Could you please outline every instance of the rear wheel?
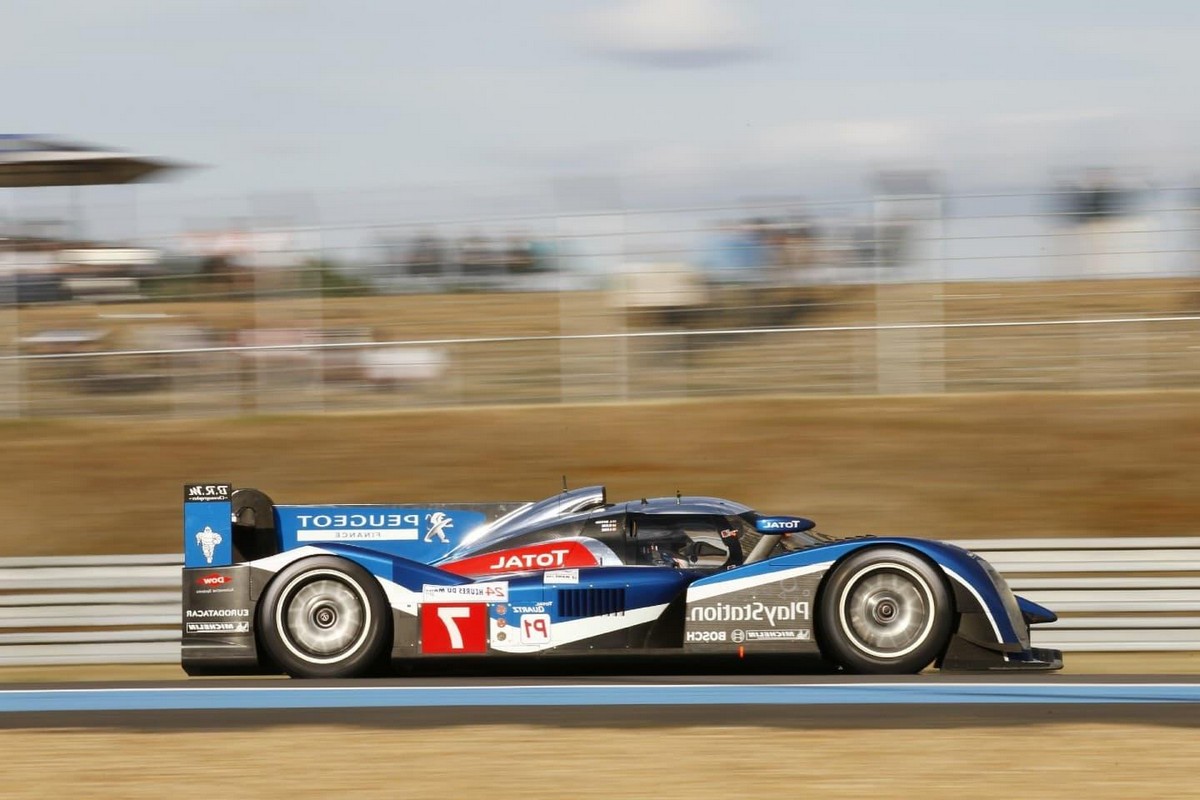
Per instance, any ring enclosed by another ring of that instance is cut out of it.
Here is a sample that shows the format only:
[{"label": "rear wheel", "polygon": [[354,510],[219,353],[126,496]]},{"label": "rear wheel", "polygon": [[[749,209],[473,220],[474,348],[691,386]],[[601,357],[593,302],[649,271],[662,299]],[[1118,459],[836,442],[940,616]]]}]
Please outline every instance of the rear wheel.
[{"label": "rear wheel", "polygon": [[824,655],[848,671],[859,673],[891,674],[919,672],[943,652],[953,631],[954,613],[953,600],[941,572],[915,553],[897,548],[874,548],[858,552],[839,565],[823,588],[818,616],[818,634]]},{"label": "rear wheel", "polygon": [[323,556],[298,561],[281,570],[272,581],[260,601],[258,616],[258,632],[269,655],[290,676],[307,678],[341,678],[361,675],[377,665],[390,639],[390,610],[377,581],[364,569],[344,559]]}]

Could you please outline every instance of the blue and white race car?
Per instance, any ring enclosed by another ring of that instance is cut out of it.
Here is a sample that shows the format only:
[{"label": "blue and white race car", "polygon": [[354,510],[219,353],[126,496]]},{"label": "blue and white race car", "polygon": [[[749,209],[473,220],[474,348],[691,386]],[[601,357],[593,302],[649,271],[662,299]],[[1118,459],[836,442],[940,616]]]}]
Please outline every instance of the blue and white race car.
[{"label": "blue and white race car", "polygon": [[1054,670],[1063,666],[1059,651],[1030,647],[1029,625],[1055,621],[1053,612],[1015,595],[991,565],[963,548],[935,541],[896,537],[826,538],[802,517],[764,515],[738,503],[718,498],[680,496],[609,503],[603,486],[565,491],[539,502],[478,504],[276,505],[261,491],[217,483],[185,486],[182,663],[188,674],[274,673],[311,678],[349,677],[375,672],[395,662],[430,657],[475,657],[636,653],[689,654],[789,654],[817,656],[849,673],[915,673],[933,664],[943,669]]}]

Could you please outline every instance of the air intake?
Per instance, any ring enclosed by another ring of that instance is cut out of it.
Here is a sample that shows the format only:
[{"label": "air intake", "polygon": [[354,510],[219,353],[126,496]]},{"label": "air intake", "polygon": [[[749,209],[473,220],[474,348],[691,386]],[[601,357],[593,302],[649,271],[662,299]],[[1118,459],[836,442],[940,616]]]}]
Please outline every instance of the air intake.
[{"label": "air intake", "polygon": [[559,589],[559,618],[581,618],[608,615],[623,615],[625,611],[625,588],[600,589]]}]

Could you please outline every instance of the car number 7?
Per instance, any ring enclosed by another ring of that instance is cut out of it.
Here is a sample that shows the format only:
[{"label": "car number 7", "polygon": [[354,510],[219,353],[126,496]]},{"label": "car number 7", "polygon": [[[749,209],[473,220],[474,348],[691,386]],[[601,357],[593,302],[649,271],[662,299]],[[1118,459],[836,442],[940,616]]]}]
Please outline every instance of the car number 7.
[{"label": "car number 7", "polygon": [[437,609],[437,615],[444,625],[450,640],[451,649],[458,650],[464,649],[463,636],[458,624],[458,620],[470,619],[470,609],[463,606],[444,606]]}]

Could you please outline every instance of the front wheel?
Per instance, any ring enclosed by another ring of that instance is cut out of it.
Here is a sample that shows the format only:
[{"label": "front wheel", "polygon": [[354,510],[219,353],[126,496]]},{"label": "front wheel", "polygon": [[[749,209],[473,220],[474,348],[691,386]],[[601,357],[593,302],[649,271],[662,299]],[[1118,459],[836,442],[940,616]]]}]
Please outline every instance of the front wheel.
[{"label": "front wheel", "polygon": [[341,558],[323,556],[299,560],[280,571],[267,588],[259,602],[258,631],[267,653],[289,676],[305,678],[343,678],[361,675],[379,663],[390,638],[390,610],[377,581],[362,567]]},{"label": "front wheel", "polygon": [[915,553],[897,548],[872,548],[855,553],[837,567],[822,590],[817,631],[824,655],[850,672],[882,674],[918,673],[943,652],[953,631],[955,611],[951,594],[940,571]]}]

